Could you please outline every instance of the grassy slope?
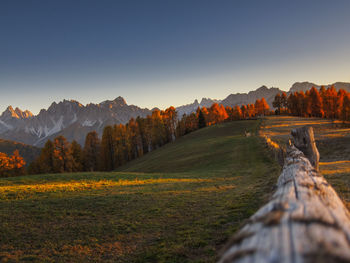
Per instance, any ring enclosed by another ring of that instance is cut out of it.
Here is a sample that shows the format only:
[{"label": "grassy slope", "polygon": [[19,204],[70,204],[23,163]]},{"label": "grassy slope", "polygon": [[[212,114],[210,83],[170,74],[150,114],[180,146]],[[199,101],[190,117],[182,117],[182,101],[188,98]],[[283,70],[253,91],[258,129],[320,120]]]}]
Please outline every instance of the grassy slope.
[{"label": "grassy slope", "polygon": [[214,262],[221,247],[240,225],[265,202],[277,178],[279,168],[268,156],[258,137],[244,138],[243,133],[244,129],[256,130],[258,121],[242,121],[229,123],[203,129],[188,135],[145,156],[112,173],[90,173],[28,176],[16,178],[0,179],[0,259],[55,262],[65,261],[74,262],[92,261],[97,262]]},{"label": "grassy slope", "polygon": [[311,125],[314,129],[317,147],[320,153],[320,170],[327,180],[334,188],[350,211],[350,123],[344,123],[341,121],[334,121],[326,119],[314,118],[303,118],[287,116],[274,116],[268,118],[265,122],[265,128],[261,130],[271,138],[281,143],[286,142],[291,130],[292,129],[306,125]]}]

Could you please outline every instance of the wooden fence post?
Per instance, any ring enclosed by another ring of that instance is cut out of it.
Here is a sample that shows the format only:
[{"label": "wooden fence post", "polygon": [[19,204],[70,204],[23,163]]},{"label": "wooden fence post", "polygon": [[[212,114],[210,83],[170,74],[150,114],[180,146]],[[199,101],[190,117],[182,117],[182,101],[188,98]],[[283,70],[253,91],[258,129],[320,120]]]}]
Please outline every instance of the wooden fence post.
[{"label": "wooden fence post", "polygon": [[309,126],[305,126],[300,128],[291,130],[291,133],[293,137],[295,147],[297,148],[304,153],[305,156],[309,159],[311,163],[317,171],[319,168],[319,160],[320,156],[317,148],[314,136],[313,128]]},{"label": "wooden fence post", "polygon": [[251,262],[285,262],[289,263],[300,262],[350,262],[350,214],[334,190],[314,167],[311,162],[318,164],[319,155],[314,140],[312,129],[308,128],[302,128],[293,131],[295,145],[301,147],[305,152],[301,151],[293,145],[288,147],[283,169],[277,184],[277,190],[268,203],[257,211],[248,221],[243,228],[239,230],[224,250],[219,261],[221,263],[242,262],[246,263]]}]

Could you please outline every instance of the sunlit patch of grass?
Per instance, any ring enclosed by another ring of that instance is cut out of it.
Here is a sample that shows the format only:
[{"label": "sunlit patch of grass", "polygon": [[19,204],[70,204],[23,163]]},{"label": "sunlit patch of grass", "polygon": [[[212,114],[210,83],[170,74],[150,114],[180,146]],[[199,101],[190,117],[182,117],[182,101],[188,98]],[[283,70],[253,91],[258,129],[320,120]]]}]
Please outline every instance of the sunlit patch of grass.
[{"label": "sunlit patch of grass", "polygon": [[131,180],[122,180],[114,181],[110,180],[90,181],[75,181],[56,183],[36,184],[20,185],[0,186],[0,199],[20,199],[25,198],[32,194],[50,192],[70,192],[90,190],[94,190],[113,187],[122,186],[136,186],[152,184],[163,184],[186,183],[192,183],[213,182],[222,180],[222,178],[214,179],[200,179],[174,178],[157,178],[159,179]]},{"label": "sunlit patch of grass", "polygon": [[348,160],[339,160],[341,161],[325,162],[320,162],[320,169],[323,175],[333,175],[346,174],[350,174],[350,161]]},{"label": "sunlit patch of grass", "polygon": [[339,160],[341,161],[326,162],[319,162],[320,167],[321,166],[336,165],[345,164],[349,164],[350,166],[350,160]]},{"label": "sunlit patch of grass", "polygon": [[279,149],[280,147],[277,143],[272,140],[271,139],[271,138],[266,136],[265,138],[266,142],[267,143],[269,147],[271,147],[275,149]]},{"label": "sunlit patch of grass", "polygon": [[331,169],[333,170],[322,169],[321,172],[323,175],[329,175],[344,174],[349,174],[350,172],[350,168],[346,169]]}]

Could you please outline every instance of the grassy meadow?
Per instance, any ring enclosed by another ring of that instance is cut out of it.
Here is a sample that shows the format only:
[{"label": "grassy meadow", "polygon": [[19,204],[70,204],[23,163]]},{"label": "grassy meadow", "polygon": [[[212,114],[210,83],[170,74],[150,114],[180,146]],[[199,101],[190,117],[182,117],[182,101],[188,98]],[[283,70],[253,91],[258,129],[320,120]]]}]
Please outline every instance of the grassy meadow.
[{"label": "grassy meadow", "polygon": [[189,134],[122,167],[118,171],[106,173],[49,174],[0,179],[0,262],[211,262],[215,262],[221,249],[230,237],[248,217],[267,201],[279,174],[279,167],[270,157],[259,136],[244,137],[244,130],[257,131],[260,121],[238,121],[205,128]]},{"label": "grassy meadow", "polygon": [[350,208],[350,123],[345,123],[338,120],[334,120],[315,118],[305,118],[286,116],[272,116],[266,118],[260,132],[278,143],[282,144],[287,142],[290,135],[291,129],[307,125],[311,125],[314,129],[314,131],[317,147],[320,153],[320,170],[327,180],[334,188],[342,199],[349,210]]}]

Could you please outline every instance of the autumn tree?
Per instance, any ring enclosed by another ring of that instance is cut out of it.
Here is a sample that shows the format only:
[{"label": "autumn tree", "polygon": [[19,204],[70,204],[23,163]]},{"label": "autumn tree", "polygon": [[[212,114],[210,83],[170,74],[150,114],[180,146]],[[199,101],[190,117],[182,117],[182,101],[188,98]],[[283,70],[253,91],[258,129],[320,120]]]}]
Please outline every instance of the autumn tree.
[{"label": "autumn tree", "polygon": [[81,146],[74,140],[73,141],[71,144],[71,149],[73,160],[73,166],[72,168],[73,172],[78,172],[83,171],[83,151]]},{"label": "autumn tree", "polygon": [[113,133],[114,157],[114,167],[113,169],[124,164],[128,161],[129,161],[129,148],[127,138],[126,130],[124,125],[120,124],[118,125],[114,125],[113,129]]},{"label": "autumn tree", "polygon": [[338,96],[337,92],[334,87],[335,86],[332,86],[325,91],[321,93],[321,95],[323,103],[323,110],[326,118],[332,118],[332,119],[336,118],[338,110],[339,105],[338,104]]},{"label": "autumn tree", "polygon": [[175,108],[171,106],[172,107],[167,108],[163,113],[162,111],[162,115],[164,122],[164,124],[166,129],[167,137],[167,142],[174,141],[176,137],[176,131],[177,117],[177,113]]},{"label": "autumn tree", "polygon": [[114,160],[115,162],[115,151],[113,134],[113,130],[112,126],[106,126],[104,129],[101,142],[101,161],[102,169],[106,171],[110,171],[115,169]]},{"label": "autumn tree", "polygon": [[9,176],[9,172],[12,168],[12,165],[11,165],[9,156],[7,154],[0,152],[0,176],[2,177]]},{"label": "autumn tree", "polygon": [[185,134],[192,132],[198,129],[198,119],[196,114],[195,113],[191,113],[191,114],[185,116],[184,122],[185,124]]},{"label": "autumn tree", "polygon": [[72,172],[73,170],[73,163],[74,163],[71,146],[64,136],[59,136],[54,139],[53,146],[54,146],[53,157],[53,171],[57,173]]},{"label": "autumn tree", "polygon": [[342,110],[344,101],[344,99],[347,93],[345,90],[341,89],[340,89],[337,94],[337,107],[336,118],[341,119],[342,119],[342,112],[341,114]]},{"label": "autumn tree", "polygon": [[269,108],[269,107],[265,99],[265,98],[260,99],[262,100],[257,99],[255,103],[255,111],[257,115],[264,115],[268,114]]},{"label": "autumn tree", "polygon": [[96,131],[92,131],[87,134],[83,150],[83,162],[84,170],[87,171],[95,171],[99,170],[100,150],[101,144],[98,135]]},{"label": "autumn tree", "polygon": [[239,106],[235,106],[232,108],[233,114],[233,120],[240,120],[242,117],[242,112],[240,107]]},{"label": "autumn tree", "polygon": [[296,112],[298,116],[308,116],[309,112],[309,103],[308,105],[309,100],[308,95],[307,97],[303,91],[296,93],[296,98],[295,96],[296,102]]},{"label": "autumn tree", "polygon": [[281,99],[281,106],[283,109],[284,112],[285,110],[286,109],[288,105],[287,100],[287,94],[284,92],[282,92]]},{"label": "autumn tree", "polygon": [[249,118],[255,117],[256,113],[255,106],[254,104],[248,104],[247,107],[247,113]]},{"label": "autumn tree", "polygon": [[157,109],[153,111],[151,117],[152,122],[151,127],[151,132],[152,148],[155,149],[159,148],[161,146],[165,143],[167,138],[166,133],[166,131],[164,123],[160,110]]},{"label": "autumn tree", "polygon": [[241,108],[242,118],[245,119],[248,117],[248,110],[246,105],[242,105]]},{"label": "autumn tree", "polygon": [[18,150],[15,150],[12,156],[8,156],[7,154],[0,152],[0,175],[1,177],[10,176],[19,176],[25,174],[25,166],[26,164],[24,160],[20,155]]},{"label": "autumn tree", "polygon": [[149,117],[144,118],[138,117],[136,118],[136,122],[138,126],[142,144],[142,153],[145,154],[149,152],[150,144],[150,136],[148,133],[148,127]]},{"label": "autumn tree", "polygon": [[131,143],[131,151],[132,159],[134,159],[143,155],[143,146],[141,133],[138,122],[136,121],[132,118],[129,122],[127,127],[128,133],[130,137]]},{"label": "autumn tree", "polygon": [[177,137],[181,137],[186,134],[186,126],[185,124],[186,114],[183,114],[182,119],[178,121],[177,125],[176,130]]},{"label": "autumn tree", "polygon": [[343,102],[341,112],[341,119],[344,121],[349,121],[350,119],[350,93],[346,93],[343,99]]},{"label": "autumn tree", "polygon": [[22,155],[21,157],[18,150],[16,150],[13,153],[12,157],[11,155],[11,161],[13,168],[12,172],[14,176],[24,175],[26,171],[25,172],[25,167],[26,163],[23,158]]},{"label": "autumn tree", "polygon": [[210,125],[222,122],[228,118],[229,117],[223,105],[219,105],[218,103],[214,103],[209,109],[208,119],[209,125]]},{"label": "autumn tree", "polygon": [[323,109],[323,104],[322,99],[318,91],[315,87],[312,87],[310,90],[310,96],[309,94],[311,109],[311,115],[315,117],[323,117],[324,114]]},{"label": "autumn tree", "polygon": [[275,109],[276,107],[276,111],[275,111],[277,115],[280,115],[281,113],[282,103],[282,99],[280,94],[278,93],[277,93],[272,104]]}]

